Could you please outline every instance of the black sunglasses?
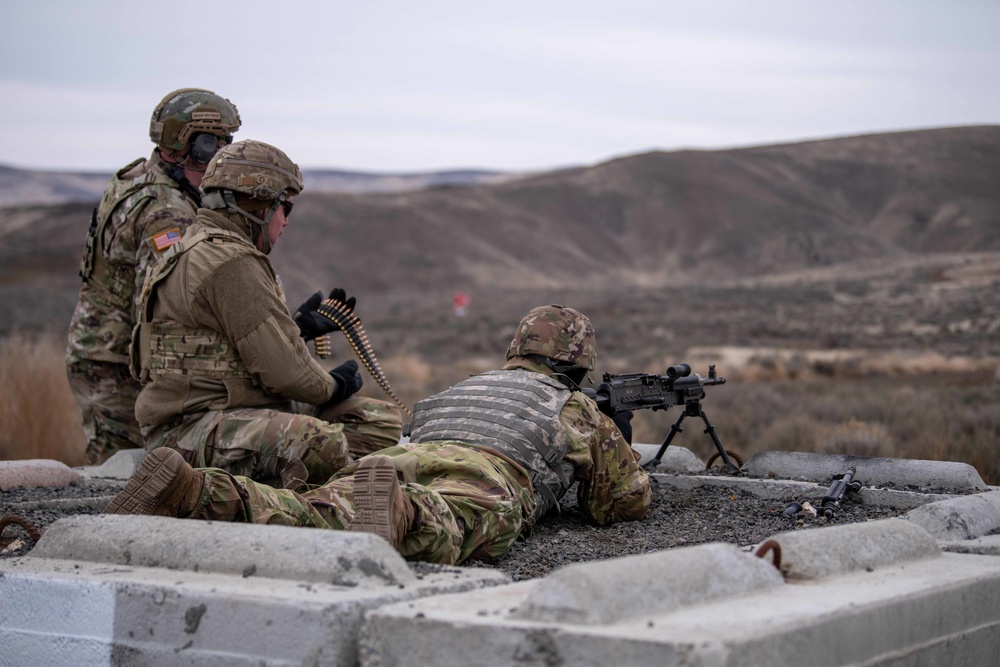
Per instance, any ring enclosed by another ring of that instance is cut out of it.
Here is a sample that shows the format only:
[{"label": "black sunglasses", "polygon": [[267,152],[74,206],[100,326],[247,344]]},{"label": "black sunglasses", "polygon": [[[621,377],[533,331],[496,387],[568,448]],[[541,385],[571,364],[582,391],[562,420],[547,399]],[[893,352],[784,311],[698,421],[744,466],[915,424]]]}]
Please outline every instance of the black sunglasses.
[{"label": "black sunglasses", "polygon": [[283,209],[285,217],[288,218],[291,214],[294,205],[293,202],[286,200],[282,200],[280,203]]}]

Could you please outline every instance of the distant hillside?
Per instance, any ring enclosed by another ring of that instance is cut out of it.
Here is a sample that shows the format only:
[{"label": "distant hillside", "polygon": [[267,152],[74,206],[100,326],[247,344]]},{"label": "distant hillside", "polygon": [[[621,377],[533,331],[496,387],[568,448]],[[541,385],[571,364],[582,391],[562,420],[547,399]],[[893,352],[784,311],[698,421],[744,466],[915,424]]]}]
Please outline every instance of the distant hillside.
[{"label": "distant hillside", "polygon": [[[383,303],[454,290],[512,290],[528,288],[551,294],[578,287],[596,295],[625,286],[653,288],[709,283],[838,265],[857,260],[901,260],[922,254],[1000,250],[1000,125],[873,135],[739,150],[656,152],[616,159],[593,167],[562,170],[503,182],[382,194],[331,194],[308,190],[298,199],[292,224],[272,256],[292,300],[303,298],[312,290],[340,285]],[[55,299],[57,290],[69,289],[63,300],[73,305],[76,269],[86,231],[89,204],[0,208],[0,288],[6,308],[14,308],[10,294],[28,288],[33,300]],[[328,178],[352,178],[327,171]]]},{"label": "distant hillside", "polygon": [[[306,189],[313,192],[368,193],[403,192],[441,186],[463,186],[502,182],[518,178],[522,174],[481,170],[456,170],[437,172],[385,174],[324,169],[307,169],[302,172]],[[0,206],[48,205],[99,200],[111,173],[95,172],[69,172],[24,170],[0,165]]]},{"label": "distant hillside", "polygon": [[738,150],[657,152],[627,157],[594,166],[539,175],[497,185],[374,196],[316,195],[302,197],[288,246],[277,251],[275,261],[291,281],[326,266],[325,274],[373,290],[440,286],[559,287],[585,282],[595,288],[614,283],[650,286],[721,280],[830,265],[858,259],[903,257],[911,253],[1000,250],[1000,126],[988,126],[895,133]]}]

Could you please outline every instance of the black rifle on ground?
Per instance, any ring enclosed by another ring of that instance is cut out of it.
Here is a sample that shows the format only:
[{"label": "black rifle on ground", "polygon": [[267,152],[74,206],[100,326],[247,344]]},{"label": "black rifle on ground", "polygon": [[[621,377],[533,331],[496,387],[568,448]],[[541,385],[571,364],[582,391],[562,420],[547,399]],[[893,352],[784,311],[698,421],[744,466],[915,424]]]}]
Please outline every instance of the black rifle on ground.
[{"label": "black rifle on ground", "polygon": [[[832,482],[821,502],[819,512],[828,519],[833,518],[847,493],[858,493],[862,487],[861,481],[854,481],[856,467],[849,467],[846,472],[838,474],[832,476]],[[785,516],[793,518],[802,510],[806,500],[802,497],[787,506],[784,511]]]},{"label": "black rifle on ground", "polygon": [[731,456],[741,463],[736,455],[726,451],[702,408],[701,400],[706,396],[704,387],[725,384],[725,378],[717,375],[714,365],[709,366],[708,378],[692,373],[689,364],[678,364],[668,368],[663,375],[635,373],[613,375],[609,373],[603,374],[603,382],[595,389],[583,389],[585,393],[596,401],[602,412],[612,416],[620,412],[644,409],[665,410],[673,406],[683,406],[684,410],[672,426],[670,431],[654,458],[645,464],[646,469],[653,470],[658,466],[664,453],[675,435],[683,430],[680,425],[687,416],[698,417],[706,424],[705,433],[710,436],[718,453],[709,459],[708,468],[716,458],[722,458],[724,471],[739,474],[739,467],[730,460]]},{"label": "black rifle on ground", "polygon": [[833,517],[835,513],[840,507],[845,494],[849,492],[856,493],[861,490],[862,484],[858,481],[854,481],[854,476],[856,473],[856,468],[852,466],[848,468],[846,472],[833,476],[833,481],[822,500],[820,510],[828,519]]}]

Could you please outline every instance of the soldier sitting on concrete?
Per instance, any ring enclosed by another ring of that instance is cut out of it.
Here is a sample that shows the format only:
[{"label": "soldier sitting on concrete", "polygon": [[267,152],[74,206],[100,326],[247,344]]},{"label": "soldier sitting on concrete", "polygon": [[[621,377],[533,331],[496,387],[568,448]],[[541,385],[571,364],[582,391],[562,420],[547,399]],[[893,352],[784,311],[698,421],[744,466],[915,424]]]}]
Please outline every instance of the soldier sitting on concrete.
[{"label": "soldier sitting on concrete", "polygon": [[106,187],[101,203],[94,211],[80,273],[84,283],[68,330],[67,369],[70,387],[82,413],[87,457],[93,465],[102,462],[120,449],[141,448],[143,441],[134,412],[140,383],[129,374],[128,348],[135,319],[136,301],[149,265],[194,223],[200,199],[198,187],[207,164],[219,147],[232,142],[232,134],[240,128],[240,117],[234,104],[210,91],[191,88],[170,92],[153,110],[149,134],[156,147],[150,159],[138,159],[118,171]]},{"label": "soldier sitting on concrete", "polygon": [[[311,356],[303,340],[337,330],[337,325],[303,306],[296,321],[288,312],[280,284],[267,256],[288,223],[293,197],[303,190],[300,169],[282,151],[260,141],[242,141],[222,148],[208,165],[202,183],[204,193],[196,224],[161,256],[144,283],[132,348],[132,372],[143,383],[135,408],[149,451],[164,446],[177,450],[190,464],[217,468],[283,488],[302,489],[307,484],[322,484],[355,457],[398,443],[401,433],[400,410],[387,402],[355,396],[362,383],[356,361],[347,361],[328,373]],[[296,410],[292,402],[308,405],[307,415]],[[334,294],[352,308],[342,289]]]},{"label": "soldier sitting on concrete", "polygon": [[302,493],[277,489],[216,469],[192,469],[174,450],[156,449],[145,459],[125,488],[108,506],[108,513],[156,515],[350,530],[379,534],[408,559],[453,564],[472,558],[491,559],[504,555],[516,539],[556,504],[576,480],[580,511],[598,525],[644,518],[651,501],[650,482],[623,432],[631,433],[628,414],[614,421],[599,412],[595,402],[576,389],[588,371],[596,367],[595,335],[589,319],[572,309],[554,305],[533,309],[522,319],[508,350],[504,369],[475,376],[416,404],[410,442],[366,456],[337,473],[324,486]]}]

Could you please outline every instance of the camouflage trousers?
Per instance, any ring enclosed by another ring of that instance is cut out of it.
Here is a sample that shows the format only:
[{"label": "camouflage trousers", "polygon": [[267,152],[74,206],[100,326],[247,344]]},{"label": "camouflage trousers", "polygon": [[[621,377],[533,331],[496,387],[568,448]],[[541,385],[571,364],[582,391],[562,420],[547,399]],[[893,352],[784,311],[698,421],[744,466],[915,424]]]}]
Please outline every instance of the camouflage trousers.
[{"label": "camouflage trousers", "polygon": [[281,488],[304,489],[307,484],[316,485],[324,482],[353,459],[398,443],[402,430],[401,413],[395,405],[376,399],[355,396],[317,414],[313,405],[296,404],[297,412],[260,408],[239,408],[184,415],[176,421],[148,430],[145,445],[147,452],[159,447],[168,447],[178,450],[191,466],[216,468]]},{"label": "camouflage trousers", "polygon": [[[415,444],[404,444],[382,450],[379,454],[390,456],[403,481],[403,489],[416,508],[414,525],[396,548],[406,559],[446,564],[459,564],[470,558],[489,560],[503,556],[532,519],[535,502],[528,478],[520,468],[502,456],[452,441]],[[339,472],[325,485],[303,492],[274,488],[215,469],[205,469],[206,481],[202,496],[191,518],[311,527],[340,530],[349,525],[355,516],[353,497],[353,476],[360,462],[354,462]]]},{"label": "camouflage trousers", "polygon": [[127,365],[102,361],[81,360],[71,356],[67,361],[67,373],[71,391],[81,411],[86,441],[86,455],[90,464],[99,464],[121,449],[142,448],[143,439],[135,414],[135,404],[140,388],[140,383],[131,376]]}]

